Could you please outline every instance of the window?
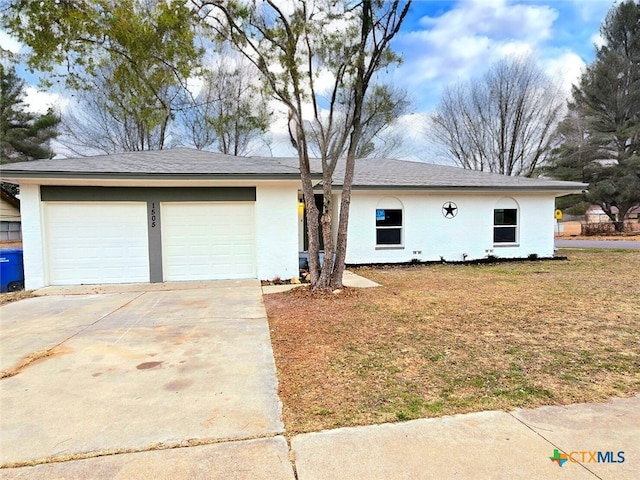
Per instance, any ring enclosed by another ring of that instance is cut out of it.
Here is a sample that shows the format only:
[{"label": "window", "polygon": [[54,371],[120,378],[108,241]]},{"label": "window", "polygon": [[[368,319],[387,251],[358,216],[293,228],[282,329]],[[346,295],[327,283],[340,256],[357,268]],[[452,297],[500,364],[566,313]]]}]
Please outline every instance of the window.
[{"label": "window", "polygon": [[0,224],[0,241],[12,241],[21,240],[21,223],[19,222],[2,221]]},{"label": "window", "polygon": [[376,209],[376,244],[379,246],[385,246],[402,245],[402,219],[403,221],[402,209]]},{"label": "window", "polygon": [[517,230],[518,210],[514,208],[501,208],[494,210],[494,232],[493,239],[494,243],[517,243]]}]

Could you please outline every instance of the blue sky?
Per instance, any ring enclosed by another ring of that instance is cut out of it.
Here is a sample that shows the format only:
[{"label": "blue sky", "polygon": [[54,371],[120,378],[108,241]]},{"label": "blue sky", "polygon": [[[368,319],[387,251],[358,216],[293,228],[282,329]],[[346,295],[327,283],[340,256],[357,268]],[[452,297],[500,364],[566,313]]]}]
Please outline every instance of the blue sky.
[{"label": "blue sky", "polygon": [[[562,83],[568,92],[571,83],[575,82],[584,66],[594,59],[594,44],[599,43],[599,28],[608,10],[616,3],[611,0],[460,0],[453,1],[434,0],[418,0],[413,3],[411,11],[394,43],[394,47],[404,58],[403,64],[389,72],[393,83],[407,89],[413,101],[412,115],[404,119],[404,123],[416,135],[421,135],[416,116],[426,116],[432,111],[444,86],[451,83],[480,76],[492,62],[510,55],[530,54],[548,74]],[[36,92],[37,77],[20,71],[32,85],[27,99],[34,109],[43,110],[52,104],[64,109],[66,104],[63,92]],[[16,42],[0,31],[0,44],[6,49],[25,51]],[[279,135],[274,131],[274,140]]]},{"label": "blue sky", "polygon": [[581,69],[594,58],[594,45],[599,39],[599,26],[614,2],[610,0],[546,0],[528,1],[506,0],[460,0],[456,1],[425,0],[414,2],[411,13],[395,43],[395,48],[403,54],[404,62],[394,73],[395,80],[410,90],[418,111],[427,111],[433,108],[443,87],[448,84],[481,75],[491,63],[507,55],[530,54],[546,72],[567,86],[576,81]]}]

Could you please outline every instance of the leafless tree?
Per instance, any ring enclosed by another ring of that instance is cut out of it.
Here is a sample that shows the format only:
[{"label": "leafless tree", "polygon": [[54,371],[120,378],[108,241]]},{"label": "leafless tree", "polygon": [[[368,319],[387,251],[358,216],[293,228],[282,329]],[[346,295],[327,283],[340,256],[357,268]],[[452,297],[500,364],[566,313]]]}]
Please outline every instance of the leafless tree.
[{"label": "leafless tree", "polygon": [[100,76],[93,77],[91,88],[78,90],[75,95],[76,103],[62,118],[62,127],[59,142],[76,155],[109,154],[127,151],[158,150],[166,147],[170,134],[170,127],[174,117],[181,89],[180,85],[167,83],[157,87],[152,95],[143,90],[130,89],[126,91],[117,83],[111,80],[111,67],[105,66],[100,69]]},{"label": "leafless tree", "polygon": [[[407,113],[411,104],[408,93],[404,90],[394,86],[383,84],[372,85],[364,101],[361,139],[356,152],[356,158],[379,157],[391,157],[399,152],[403,144],[404,136],[399,133],[393,131],[394,122],[401,116]],[[322,137],[322,132],[328,128],[326,120],[328,116],[321,113],[316,120],[304,122],[309,138],[310,146],[314,155],[321,156],[326,137]],[[344,121],[348,119],[347,115],[338,109],[334,114],[334,129],[339,130],[345,128]]]},{"label": "leafless tree", "polygon": [[[216,36],[232,40],[235,47],[259,69],[271,94],[288,109],[290,139],[298,154],[308,229],[311,284],[313,289],[341,288],[346,254],[349,211],[355,164],[362,142],[365,99],[378,71],[399,59],[390,48],[390,42],[398,32],[412,1],[363,0],[358,2],[327,0],[266,1],[249,3],[221,0],[201,0],[199,11],[215,31]],[[312,141],[319,147],[322,166],[323,207],[321,216],[315,203],[309,151]],[[339,161],[344,161],[339,220],[333,223],[332,188],[334,172]],[[318,218],[323,226],[324,262],[320,267]],[[322,91],[318,78],[321,73],[325,73],[330,85]],[[315,140],[310,139],[308,125],[313,128]]]},{"label": "leafless tree", "polygon": [[555,128],[563,116],[565,99],[560,87],[550,80],[530,57],[500,60],[479,80],[456,84],[446,88],[427,128],[427,135],[438,145],[460,166],[466,169],[486,171],[508,175],[532,176],[536,170],[546,162],[553,146]]},{"label": "leafless tree", "polygon": [[206,149],[211,147],[220,152],[233,155],[246,155],[252,143],[268,130],[271,114],[268,107],[267,99],[262,90],[258,71],[242,57],[226,51],[204,72],[202,89],[196,97],[190,100],[181,113],[180,122],[185,143],[192,145],[199,149]]}]

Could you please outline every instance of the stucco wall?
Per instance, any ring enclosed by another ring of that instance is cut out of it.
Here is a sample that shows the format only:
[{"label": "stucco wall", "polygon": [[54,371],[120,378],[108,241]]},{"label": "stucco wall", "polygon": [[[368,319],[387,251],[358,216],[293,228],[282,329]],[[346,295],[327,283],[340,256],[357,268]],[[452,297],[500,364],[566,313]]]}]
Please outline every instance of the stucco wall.
[{"label": "stucco wall", "polygon": [[[540,256],[552,256],[554,251],[554,194],[524,194],[520,193],[466,194],[390,192],[365,192],[353,191],[350,213],[348,249],[346,262],[350,264],[406,262],[416,258],[422,261],[436,261],[442,258],[448,261],[462,261],[466,253],[466,260],[481,259],[490,254],[503,258],[525,257],[534,253]],[[403,209],[403,248],[376,248],[376,226],[375,213],[377,208],[383,208],[387,200],[392,204],[399,200]],[[519,213],[517,245],[502,246],[493,244],[493,211],[499,201],[505,197],[517,201]],[[443,203],[452,201],[459,207],[455,218],[445,218],[442,212]]]},{"label": "stucco wall", "polygon": [[284,184],[279,185],[258,185],[256,192],[255,217],[256,221],[257,274],[259,279],[268,280],[278,277],[286,279],[299,276],[298,263],[298,237],[299,233],[298,216],[298,185]]},{"label": "stucco wall", "polygon": [[[271,279],[278,277],[285,279],[298,276],[298,231],[297,200],[298,184],[291,181],[273,184],[261,184],[256,186],[255,220],[256,234],[257,273],[258,279]],[[40,185],[22,184],[21,189],[21,196],[25,281],[25,288],[36,289],[48,285],[47,263],[45,259],[46,239],[44,235],[44,222],[43,205],[40,200]]]},{"label": "stucco wall", "polygon": [[42,209],[40,199],[40,194],[39,185],[20,184],[20,189],[21,203],[23,246],[23,255],[25,279],[25,287],[27,290],[40,288],[46,285],[46,281],[44,255],[44,245],[42,219]]}]

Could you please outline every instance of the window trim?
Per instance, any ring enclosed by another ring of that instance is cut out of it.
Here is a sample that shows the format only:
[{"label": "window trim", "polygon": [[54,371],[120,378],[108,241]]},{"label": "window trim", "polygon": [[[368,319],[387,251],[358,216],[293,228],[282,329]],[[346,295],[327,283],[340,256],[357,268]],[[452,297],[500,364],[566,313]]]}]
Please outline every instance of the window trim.
[{"label": "window trim", "polygon": [[[405,223],[404,208],[394,208],[376,208],[376,217],[378,210],[389,211],[395,210],[400,212],[401,220],[400,225],[382,226],[377,226],[377,218],[376,218],[375,233],[375,250],[399,250],[404,249],[404,225]],[[400,243],[385,244],[378,243],[378,230],[399,230],[400,236]]]},{"label": "window trim", "polygon": [[[513,207],[505,208],[507,207],[495,208],[494,206],[493,213],[492,231],[493,239],[493,247],[510,247],[519,246],[519,240],[520,214],[519,207]],[[506,224],[502,225],[496,224],[495,215],[496,217],[496,211],[504,211],[507,210],[514,210],[516,215],[515,224]],[[496,241],[496,228],[503,229],[513,229],[514,233],[515,241]]]}]

